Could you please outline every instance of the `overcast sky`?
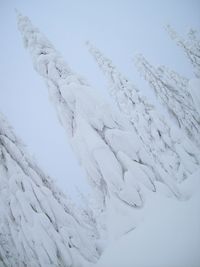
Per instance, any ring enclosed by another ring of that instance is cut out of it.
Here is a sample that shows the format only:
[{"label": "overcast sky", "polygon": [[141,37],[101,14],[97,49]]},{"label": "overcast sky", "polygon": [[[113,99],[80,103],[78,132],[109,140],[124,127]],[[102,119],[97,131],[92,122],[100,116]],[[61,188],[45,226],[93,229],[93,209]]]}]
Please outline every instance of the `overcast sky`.
[{"label": "overcast sky", "polygon": [[45,171],[55,178],[64,191],[70,191],[75,184],[79,184],[82,189],[86,189],[84,176],[68,143],[67,137],[59,124],[53,107],[49,101],[46,87],[43,80],[33,69],[30,56],[24,48],[20,34],[17,29],[16,20],[14,9],[17,8],[23,15],[27,15],[35,26],[39,28],[62,54],[65,59],[74,70],[82,75],[107,98],[106,84],[102,75],[85,46],[85,41],[89,40],[110,57],[123,73],[136,83],[145,94],[149,94],[150,90],[140,78],[131,61],[135,53],[141,52],[154,64],[164,64],[188,77],[192,77],[192,69],[183,53],[171,40],[165,31],[164,26],[169,23],[182,35],[190,27],[200,29],[200,0],[194,0],[95,0],[28,0],[0,0],[0,109],[7,117],[18,135],[28,147],[29,152],[34,156]]}]

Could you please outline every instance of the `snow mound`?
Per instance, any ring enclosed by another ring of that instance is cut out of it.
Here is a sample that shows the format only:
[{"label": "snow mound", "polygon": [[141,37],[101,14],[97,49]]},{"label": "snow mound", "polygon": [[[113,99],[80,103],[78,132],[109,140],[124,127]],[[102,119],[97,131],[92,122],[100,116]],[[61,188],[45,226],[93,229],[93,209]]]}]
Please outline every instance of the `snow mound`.
[{"label": "snow mound", "polygon": [[182,188],[187,194],[189,199],[183,202],[177,201],[171,198],[165,198],[160,194],[152,194],[150,191],[148,196],[149,200],[143,210],[143,219],[136,229],[132,229],[110,244],[98,263],[95,267],[131,267],[135,266],[140,267],[183,267],[185,266],[196,267],[200,266],[200,256],[199,252],[200,242],[200,183],[199,179],[200,173],[199,171],[183,183]]}]

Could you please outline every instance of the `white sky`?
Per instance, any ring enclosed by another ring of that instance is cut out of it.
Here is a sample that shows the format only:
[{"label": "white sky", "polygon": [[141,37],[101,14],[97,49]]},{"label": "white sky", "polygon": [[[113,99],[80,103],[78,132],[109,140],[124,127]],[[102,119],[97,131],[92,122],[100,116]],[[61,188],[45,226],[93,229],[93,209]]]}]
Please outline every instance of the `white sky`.
[{"label": "white sky", "polygon": [[74,184],[79,184],[82,188],[86,188],[83,174],[69,145],[63,129],[59,124],[53,107],[49,101],[46,87],[42,79],[33,69],[30,56],[23,46],[21,36],[17,29],[16,20],[14,9],[16,8],[23,14],[28,16],[32,21],[48,38],[75,71],[86,77],[98,90],[108,97],[105,88],[105,80],[85,46],[85,41],[89,40],[107,55],[119,68],[123,73],[136,83],[143,92],[151,95],[149,88],[139,76],[131,60],[136,52],[142,52],[153,64],[164,64],[187,76],[192,78],[192,69],[183,53],[170,39],[164,29],[165,25],[169,23],[182,35],[190,27],[200,29],[200,0],[194,0],[115,0],[56,0],[15,0],[0,0],[0,109],[7,117],[18,135],[28,147],[29,152],[34,155],[42,168],[58,181],[64,191],[70,191]]}]

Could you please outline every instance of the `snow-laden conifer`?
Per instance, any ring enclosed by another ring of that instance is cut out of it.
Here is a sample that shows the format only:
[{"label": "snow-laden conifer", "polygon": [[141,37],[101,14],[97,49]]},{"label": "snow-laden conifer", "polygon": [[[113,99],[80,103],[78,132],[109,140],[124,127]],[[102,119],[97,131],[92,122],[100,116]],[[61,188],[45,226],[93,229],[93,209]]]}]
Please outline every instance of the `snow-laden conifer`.
[{"label": "snow-laden conifer", "polygon": [[98,235],[95,222],[87,222],[69,198],[68,198],[57,188],[52,179],[43,172],[34,161],[26,152],[24,147],[18,139],[2,114],[0,114],[0,266],[13,267],[57,267],[82,266],[82,263],[96,262],[99,256],[98,249],[96,243]]},{"label": "snow-laden conifer", "polygon": [[156,68],[149,63],[142,55],[137,55],[136,65],[139,71],[149,83],[154,90],[157,96],[165,106],[171,116],[180,128],[186,133],[190,140],[200,147],[200,117],[199,113],[196,109],[190,92],[188,88],[188,80],[180,75],[174,71],[170,71],[167,67],[162,67]]},{"label": "snow-laden conifer", "polygon": [[195,70],[195,74],[197,78],[200,78],[200,39],[198,33],[194,29],[190,29],[187,33],[185,38],[181,36],[169,25],[167,25],[166,29],[169,34],[171,38],[171,39],[175,41],[177,45],[181,47],[186,55],[193,66]]},{"label": "snow-laden conifer", "polygon": [[[142,96],[138,89],[125,77],[120,73],[110,60],[103,55],[99,50],[89,43],[87,43],[91,54],[92,54],[101,70],[102,70],[106,77],[108,82],[108,87],[110,94],[114,99],[119,108],[127,117],[131,123],[135,132],[142,142],[147,151],[154,157],[153,168],[158,171],[165,181],[165,176],[168,175],[176,180],[181,181],[193,172],[199,167],[198,151],[194,147],[187,138],[182,138],[178,131],[174,132],[174,131],[163,117],[159,116],[154,106],[149,103],[144,96]],[[184,86],[188,81],[182,80]]]}]

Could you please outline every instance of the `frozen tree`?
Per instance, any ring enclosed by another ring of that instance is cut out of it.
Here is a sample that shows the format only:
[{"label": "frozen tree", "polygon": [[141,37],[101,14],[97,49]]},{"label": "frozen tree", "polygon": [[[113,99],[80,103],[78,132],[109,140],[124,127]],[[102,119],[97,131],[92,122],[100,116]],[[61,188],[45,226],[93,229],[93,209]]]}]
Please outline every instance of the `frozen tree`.
[{"label": "frozen tree", "polygon": [[[110,94],[115,100],[119,108],[127,117],[131,123],[135,132],[142,142],[147,151],[153,156],[154,161],[153,166],[165,179],[165,175],[167,174],[176,180],[180,181],[184,179],[199,167],[198,151],[194,147],[189,140],[179,138],[178,132],[174,133],[173,131],[164,119],[158,115],[154,107],[150,104],[147,101],[140,93],[136,87],[125,77],[120,73],[110,60],[105,57],[100,51],[91,44],[87,43],[91,54],[93,55],[98,65],[105,75],[108,81],[108,86]],[[184,85],[187,81],[183,81]]]},{"label": "frozen tree", "polygon": [[166,107],[168,111],[171,116],[175,121],[180,128],[184,130],[184,131],[190,139],[193,142],[200,147],[200,117],[198,112],[195,106],[191,95],[188,89],[188,81],[184,78],[179,75],[175,72],[163,67],[156,68],[151,65],[142,55],[138,55],[137,58],[136,65],[139,71],[149,83],[154,90],[157,96]]},{"label": "frozen tree", "polygon": [[[176,87],[180,94],[181,92],[183,96],[184,94],[186,98],[187,97],[191,98],[191,97],[188,91],[188,85],[189,81],[186,77],[182,76],[176,72],[170,69],[163,65],[158,67],[158,70],[161,76],[166,80],[170,81],[173,85],[175,87]],[[186,101],[185,99],[184,101]],[[188,101],[190,101],[189,99]]]},{"label": "frozen tree", "polygon": [[51,178],[44,173],[26,152],[24,147],[15,135],[2,114],[0,114],[0,266],[13,267],[51,267],[57,267],[82,266],[83,263],[95,262],[99,256],[98,248],[96,244],[98,236],[95,222],[88,223],[81,215],[78,210],[72,203],[56,186]]},{"label": "frozen tree", "polygon": [[198,78],[200,78],[200,39],[197,33],[198,32],[193,29],[191,29],[189,30],[185,39],[178,34],[169,24],[166,28],[166,29],[170,36],[173,41],[174,39],[178,46],[182,47],[185,53],[195,69],[195,73]]},{"label": "frozen tree", "polygon": [[[51,99],[57,111],[61,123],[65,129],[69,138],[71,144],[81,163],[92,186],[97,189],[96,193],[100,197],[102,210],[105,210],[106,205],[114,200],[132,207],[141,207],[143,204],[143,188],[148,187],[151,191],[156,191],[155,181],[164,182],[158,173],[153,170],[152,165],[153,165],[151,156],[146,152],[140,140],[134,132],[130,131],[131,127],[128,122],[120,117],[119,114],[115,114],[87,82],[72,71],[64,61],[60,55],[46,38],[33,26],[28,18],[18,15],[18,26],[24,40],[25,47],[30,51],[33,61],[34,68],[46,81]],[[179,197],[180,193],[170,177],[168,178],[166,173],[165,182],[175,196]]]},{"label": "frozen tree", "polygon": [[[192,113],[195,118],[196,121],[200,121],[200,115],[198,115],[198,114],[200,110],[200,104],[197,104],[200,96],[200,87],[199,82],[200,80],[196,78],[190,80],[182,76],[176,72],[170,69],[165,66],[160,66],[156,69],[158,70],[159,74],[166,83],[170,83],[171,86],[177,89],[179,98],[181,99],[183,105],[185,104],[186,108],[192,109]],[[196,92],[194,92],[194,88],[196,88]]]}]

